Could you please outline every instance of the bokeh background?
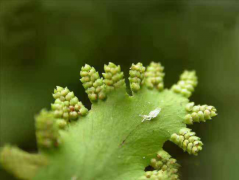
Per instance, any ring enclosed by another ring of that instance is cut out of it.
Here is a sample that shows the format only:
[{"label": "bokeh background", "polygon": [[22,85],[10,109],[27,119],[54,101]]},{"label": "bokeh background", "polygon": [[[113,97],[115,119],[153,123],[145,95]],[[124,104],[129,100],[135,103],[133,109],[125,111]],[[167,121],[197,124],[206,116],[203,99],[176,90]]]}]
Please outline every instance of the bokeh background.
[{"label": "bokeh background", "polygon": [[[199,77],[199,85],[191,99],[198,104],[209,104],[217,107],[219,115],[212,121],[191,126],[202,139],[205,145],[203,150],[198,157],[190,156],[171,143],[166,143],[165,148],[181,163],[181,180],[239,180],[239,121],[238,117],[239,105],[239,2],[231,0],[216,1],[192,0],[177,0],[173,1],[151,0],[124,0],[120,1],[100,0],[91,1],[83,0],[0,0],[0,57],[1,62],[0,71],[1,75],[0,114],[0,146],[7,144],[17,145],[23,149],[32,152],[36,151],[36,144],[34,130],[34,116],[43,108],[50,108],[50,103],[53,102],[52,93],[55,85],[66,86],[73,91],[90,108],[90,104],[79,80],[79,70],[86,63],[92,65],[102,73],[103,65],[111,61],[122,66],[124,72],[128,77],[128,70],[132,63],[142,62],[146,65],[153,61],[160,61],[165,67],[165,86],[169,87],[178,80],[179,74],[185,69],[195,69]],[[12,176],[3,171],[0,166],[0,180],[15,180]]]}]

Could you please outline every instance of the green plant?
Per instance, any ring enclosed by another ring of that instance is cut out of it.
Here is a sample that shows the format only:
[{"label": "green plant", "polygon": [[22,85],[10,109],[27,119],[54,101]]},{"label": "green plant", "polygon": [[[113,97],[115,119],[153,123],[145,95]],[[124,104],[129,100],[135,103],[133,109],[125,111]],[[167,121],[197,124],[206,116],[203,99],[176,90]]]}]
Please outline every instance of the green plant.
[{"label": "green plant", "polygon": [[[190,129],[186,128],[186,124],[191,124],[195,122],[205,121],[216,115],[216,109],[212,106],[196,106],[188,100],[197,84],[197,78],[194,71],[185,71],[181,76],[179,82],[170,89],[164,89],[163,79],[164,75],[163,68],[160,63],[152,63],[146,68],[140,63],[131,66],[129,79],[132,95],[127,94],[124,75],[120,67],[112,63],[104,66],[105,73],[103,73],[104,79],[100,77],[98,72],[91,66],[85,64],[80,73],[82,82],[88,96],[92,103],[90,112],[68,88],[57,87],[54,91],[53,97],[55,98],[51,111],[43,110],[36,118],[36,133],[39,150],[39,154],[29,154],[17,148],[9,145],[2,148],[0,155],[0,161],[4,168],[20,179],[51,180],[59,179],[60,180],[102,180],[163,179],[179,179],[177,172],[179,166],[176,162],[168,153],[163,150],[163,144],[168,140],[172,141],[184,150],[193,155],[197,155],[202,149],[203,144],[197,136]],[[151,165],[155,171],[144,171],[145,167]]]}]

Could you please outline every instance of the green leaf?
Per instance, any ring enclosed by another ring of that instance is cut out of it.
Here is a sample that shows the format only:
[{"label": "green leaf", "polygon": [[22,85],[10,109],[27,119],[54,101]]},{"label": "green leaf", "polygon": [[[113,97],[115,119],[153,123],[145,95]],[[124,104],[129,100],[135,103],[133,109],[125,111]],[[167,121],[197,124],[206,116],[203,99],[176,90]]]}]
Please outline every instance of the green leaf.
[{"label": "green leaf", "polygon": [[[136,179],[144,174],[144,168],[150,163],[150,159],[156,155],[157,151],[161,149],[165,141],[167,141],[173,133],[177,133],[181,128],[185,127],[183,120],[186,114],[185,107],[188,102],[187,99],[168,90],[165,90],[161,93],[156,90],[149,90],[144,88],[134,96],[128,96],[123,88],[116,90],[109,94],[107,100],[102,102],[94,103],[88,115],[80,120],[75,124],[70,126],[67,133],[61,132],[63,144],[57,151],[52,151],[46,154],[50,162],[48,166],[42,169],[35,179],[57,179],[61,180],[70,179],[74,177],[78,177],[78,179],[100,179],[104,180],[113,179],[119,180],[132,179]],[[142,122],[142,117],[139,115],[147,115],[157,108],[161,108],[161,111],[157,117],[149,121]]]},{"label": "green leaf", "polygon": [[[80,75],[82,76],[81,80],[88,96],[92,102],[92,106],[89,112],[74,94],[67,88],[58,87],[54,91],[55,102],[52,106],[52,111],[43,110],[36,118],[36,132],[40,156],[47,160],[48,164],[28,172],[28,162],[34,162],[35,155],[28,154],[23,157],[29,157],[30,161],[26,161],[27,166],[24,174],[24,179],[44,180],[132,180],[147,179],[178,180],[178,165],[175,160],[169,154],[163,150],[163,145],[168,139],[190,154],[197,155],[202,149],[203,144],[200,139],[191,129],[186,128],[186,124],[192,124],[193,121],[198,122],[216,116],[216,109],[212,106],[202,105],[194,106],[194,103],[189,103],[188,97],[192,94],[197,84],[197,77],[195,71],[186,71],[181,75],[179,83],[172,86],[171,90],[165,89],[163,80],[164,74],[162,64],[153,62],[145,69],[142,64],[132,65],[129,79],[133,96],[127,95],[124,75],[120,67],[112,63],[104,67],[106,73],[102,73],[105,79],[100,78],[99,73],[92,67],[88,65],[82,68]],[[9,168],[11,163],[2,163],[5,168],[13,173],[19,178],[23,177],[17,168],[21,169],[21,158],[12,153],[13,158],[5,158],[6,160],[16,158],[15,166]],[[151,165],[154,170],[145,172],[145,167]],[[0,151],[0,156],[5,157],[5,151]]]}]

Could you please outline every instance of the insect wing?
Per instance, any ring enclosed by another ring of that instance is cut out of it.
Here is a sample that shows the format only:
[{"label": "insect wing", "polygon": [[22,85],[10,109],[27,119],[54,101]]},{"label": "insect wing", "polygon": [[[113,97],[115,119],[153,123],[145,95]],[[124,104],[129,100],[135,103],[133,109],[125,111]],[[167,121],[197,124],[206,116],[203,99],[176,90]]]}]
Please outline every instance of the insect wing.
[{"label": "insect wing", "polygon": [[153,118],[157,117],[161,110],[161,108],[158,108],[154,110],[149,113],[149,115],[152,119]]}]

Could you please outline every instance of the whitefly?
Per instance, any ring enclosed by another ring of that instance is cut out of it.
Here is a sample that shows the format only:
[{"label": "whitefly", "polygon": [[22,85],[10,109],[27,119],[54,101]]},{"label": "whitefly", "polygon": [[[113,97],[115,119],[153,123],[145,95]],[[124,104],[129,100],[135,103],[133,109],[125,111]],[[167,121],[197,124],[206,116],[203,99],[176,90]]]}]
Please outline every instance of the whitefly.
[{"label": "whitefly", "polygon": [[157,117],[161,111],[161,108],[156,108],[156,109],[152,111],[147,115],[138,115],[141,117],[143,117],[142,123],[143,122],[146,120],[150,121],[151,120]]}]

